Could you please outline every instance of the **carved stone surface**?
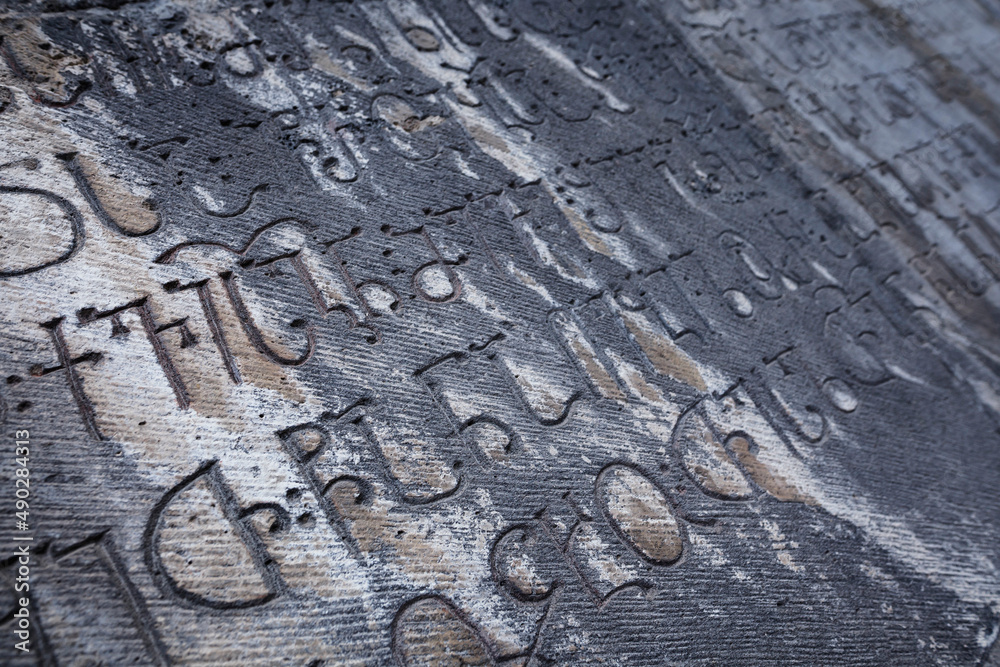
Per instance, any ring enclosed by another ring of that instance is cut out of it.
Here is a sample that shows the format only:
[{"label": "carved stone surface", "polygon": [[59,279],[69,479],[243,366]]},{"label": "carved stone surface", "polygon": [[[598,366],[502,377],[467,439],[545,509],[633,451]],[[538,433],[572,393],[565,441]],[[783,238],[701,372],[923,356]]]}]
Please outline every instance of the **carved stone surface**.
[{"label": "carved stone surface", "polygon": [[44,0],[0,3],[0,619],[0,664],[329,665],[1000,664],[1000,610],[1000,7],[995,0],[389,0],[385,2]]}]

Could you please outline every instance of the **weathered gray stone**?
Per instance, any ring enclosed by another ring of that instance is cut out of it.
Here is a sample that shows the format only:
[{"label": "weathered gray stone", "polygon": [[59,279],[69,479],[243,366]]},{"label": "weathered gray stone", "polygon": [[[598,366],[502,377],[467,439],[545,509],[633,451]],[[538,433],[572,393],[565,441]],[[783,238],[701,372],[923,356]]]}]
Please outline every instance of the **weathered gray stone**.
[{"label": "weathered gray stone", "polygon": [[0,664],[357,665],[392,664],[995,664],[1000,617],[1000,34],[995,0],[737,0],[276,2],[42,0],[0,3],[0,447]]}]

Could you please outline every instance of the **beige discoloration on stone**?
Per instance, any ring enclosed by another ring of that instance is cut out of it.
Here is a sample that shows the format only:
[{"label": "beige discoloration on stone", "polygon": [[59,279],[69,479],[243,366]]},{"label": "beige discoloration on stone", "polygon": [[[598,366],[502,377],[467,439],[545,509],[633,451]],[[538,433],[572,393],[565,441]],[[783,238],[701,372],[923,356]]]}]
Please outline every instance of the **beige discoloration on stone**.
[{"label": "beige discoloration on stone", "polygon": [[617,373],[633,396],[641,399],[646,402],[656,406],[664,406],[668,403],[660,390],[648,382],[639,368],[625,361],[617,354],[610,350],[605,352],[615,365]]},{"label": "beige discoloration on stone", "polygon": [[562,206],[561,210],[568,221],[576,233],[588,248],[603,255],[610,257],[614,257],[614,253],[599,233],[594,230],[582,217],[576,210],[567,206]]},{"label": "beige discoloration on stone", "polygon": [[540,368],[530,366],[511,356],[504,356],[503,361],[520,390],[531,407],[540,417],[547,419],[555,419],[563,415],[570,396],[570,391],[559,383],[556,378],[545,376]]},{"label": "beige discoloration on stone", "polygon": [[423,28],[417,27],[407,29],[405,33],[409,41],[418,49],[422,51],[436,51],[440,48],[440,44],[437,38],[429,31]]},{"label": "beige discoloration on stone", "polygon": [[[222,360],[214,348],[210,332],[202,317],[190,317],[186,323],[187,329],[196,341],[195,345],[186,346],[179,330],[174,330],[164,333],[161,338],[185,384],[190,396],[192,409],[205,417],[228,420],[233,430],[244,432],[247,428],[239,417],[241,407],[235,402],[231,402],[232,385]],[[158,309],[159,320],[168,321],[177,313],[188,313],[201,314],[197,296],[192,292],[178,296],[169,306],[177,306],[176,310],[166,305]],[[248,372],[243,377],[244,381],[261,386],[268,386],[268,376],[258,377],[253,367],[244,368]],[[248,352],[239,340],[231,341],[240,331],[231,329],[225,332],[232,348],[244,353]],[[142,335],[141,330],[132,329],[132,335]],[[271,388],[282,386],[280,382],[272,382]]]},{"label": "beige discoloration on stone", "polygon": [[467,130],[472,138],[479,144],[486,147],[494,149],[503,153],[510,153],[511,151],[506,141],[498,134],[491,131],[483,124],[479,124],[467,120],[466,125]]},{"label": "beige discoloration on stone", "polygon": [[467,438],[485,454],[491,459],[497,462],[506,462],[509,458],[508,450],[511,444],[511,440],[506,433],[493,423],[483,422],[471,426],[462,433]]},{"label": "beige discoloration on stone", "polygon": [[618,385],[607,369],[598,357],[596,352],[578,326],[567,315],[555,319],[564,338],[588,375],[592,378],[599,391],[606,397],[618,401],[626,401],[625,397]]},{"label": "beige discoloration on stone", "polygon": [[453,611],[438,600],[430,598],[418,602],[409,607],[397,621],[395,643],[397,654],[401,656],[405,665],[461,667],[467,665],[486,665],[492,662],[490,655],[473,629]]},{"label": "beige discoloration on stone", "polygon": [[593,524],[587,523],[579,526],[574,534],[571,548],[582,568],[588,571],[602,584],[599,588],[608,591],[612,589],[635,581],[639,575],[637,569],[629,563],[624,563],[610,554],[610,546],[601,535]]},{"label": "beige discoloration on stone", "polygon": [[754,482],[778,500],[789,502],[801,502],[806,504],[815,505],[816,500],[807,495],[802,493],[781,475],[770,470],[761,462],[751,450],[750,441],[743,437],[735,437],[729,440],[729,445],[740,463]]},{"label": "beige discoloration on stone", "polygon": [[199,480],[176,496],[164,511],[159,532],[159,551],[166,571],[182,589],[217,602],[249,602],[267,595],[268,591],[254,565],[247,549],[223,514],[217,500],[203,480]]},{"label": "beige discoloration on stone", "polygon": [[506,548],[504,554],[505,567],[503,569],[503,575],[508,583],[513,586],[522,594],[528,596],[541,596],[553,590],[550,582],[545,582],[538,572],[539,567],[535,560],[524,548],[521,542],[513,541]]},{"label": "beige discoloration on stone", "polygon": [[328,492],[328,496],[342,516],[350,522],[351,533],[358,542],[364,553],[377,553],[386,549],[405,549],[413,540],[412,529],[407,536],[408,517],[393,510],[393,504],[380,496],[366,504],[361,501],[356,483],[348,481],[341,481],[334,484]]},{"label": "beige discoloration on stone", "polygon": [[[186,12],[185,26],[192,42],[196,45],[210,51],[220,50],[230,43],[238,41],[240,36],[249,32],[246,27],[233,11],[217,0],[178,0],[175,4]],[[182,42],[182,48],[188,49]]]},{"label": "beige discoloration on stone", "polygon": [[659,562],[671,562],[680,557],[683,547],[683,543],[678,524],[671,507],[664,494],[641,475],[625,467],[617,467],[605,472],[604,489],[607,511],[623,533],[628,536],[634,546],[648,559]]},{"label": "beige discoloration on stone", "polygon": [[686,416],[686,423],[679,427],[678,441],[684,463],[702,487],[711,493],[730,498],[746,498],[753,492],[739,469],[735,466],[722,444],[702,418],[697,415]]},{"label": "beige discoloration on stone", "polygon": [[73,222],[57,204],[45,199],[42,195],[23,192],[0,192],[0,271],[10,272],[29,269],[36,266],[56,261],[73,248]]},{"label": "beige discoloration on stone", "polygon": [[687,384],[701,391],[707,391],[707,385],[695,362],[681,349],[666,336],[659,333],[643,314],[622,310],[621,314],[626,326],[656,370]]},{"label": "beige discoloration on stone", "polygon": [[87,63],[86,56],[69,52],[53,44],[42,30],[38,20],[31,18],[21,17],[0,20],[0,29],[4,33],[3,48],[8,59],[12,58],[14,66],[19,67],[21,76],[36,90],[58,101],[69,98],[73,91],[65,78],[64,72],[78,69]]},{"label": "beige discoloration on stone", "polygon": [[810,494],[802,489],[802,484],[812,484],[809,471],[803,463],[795,458],[778,434],[764,418],[760,411],[744,390],[739,390],[720,401],[704,401],[703,405],[709,417],[727,438],[727,445],[750,479],[758,486],[777,499],[788,502],[800,502],[812,505],[819,504]]},{"label": "beige discoloration on stone", "polygon": [[[372,563],[378,560],[421,585],[432,586],[438,590],[454,592],[472,586],[474,578],[480,574],[481,563],[470,569],[470,564],[462,561],[467,557],[466,548],[457,542],[449,527],[454,517],[439,513],[437,518],[440,522],[435,525],[425,517],[418,517],[413,510],[397,505],[385,497],[380,491],[366,502],[359,500],[357,486],[348,480],[334,483],[328,494],[338,511],[349,523],[351,533]],[[429,534],[438,528],[442,531],[436,539],[430,539]]]},{"label": "beige discoloration on stone", "polygon": [[419,432],[394,427],[380,423],[373,423],[372,428],[379,446],[391,469],[393,475],[405,486],[415,485],[414,495],[428,497],[454,489],[458,481],[449,464],[442,460],[435,452],[432,444],[423,440]]},{"label": "beige discoloration on stone", "polygon": [[790,551],[797,548],[798,544],[793,542],[789,542],[778,524],[772,521],[766,519],[761,521],[762,528],[764,527],[772,541],[771,547],[776,553],[777,560],[786,568],[795,573],[800,573],[804,571],[804,567],[798,564]]},{"label": "beige discoloration on stone", "polygon": [[538,294],[548,303],[554,306],[559,304],[553,299],[547,289],[533,277],[528,273],[520,269],[513,262],[509,262],[507,267],[507,271],[527,287]]},{"label": "beige discoloration on stone", "polygon": [[375,105],[378,115],[400,131],[410,134],[422,132],[439,125],[446,121],[443,117],[435,115],[421,117],[410,105],[400,98],[393,96],[383,96],[376,100]]},{"label": "beige discoloration on stone", "polygon": [[476,490],[473,505],[440,505],[427,513],[419,509],[395,503],[385,496],[384,488],[379,484],[369,498],[361,499],[356,483],[345,480],[334,484],[328,492],[328,496],[347,523],[352,535],[357,541],[369,567],[376,567],[386,576],[422,590],[437,592],[458,604],[495,645],[515,652],[522,642],[510,626],[517,616],[511,616],[497,600],[497,593],[491,584],[487,556],[491,541],[502,530],[504,523],[485,491]]},{"label": "beige discoloration on stone", "polygon": [[331,58],[328,48],[311,35],[307,35],[304,42],[311,61],[317,69],[336,77],[360,90],[368,92],[374,89],[368,83],[351,72],[353,65],[349,59]]},{"label": "beige discoloration on stone", "polygon": [[81,155],[77,158],[83,172],[108,215],[119,225],[130,233],[140,234],[148,232],[155,228],[159,220],[154,203],[147,197],[139,196],[130,191],[121,178],[109,174],[101,168],[96,160]]}]

